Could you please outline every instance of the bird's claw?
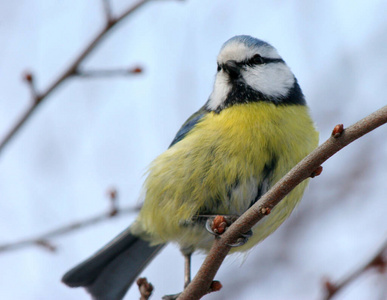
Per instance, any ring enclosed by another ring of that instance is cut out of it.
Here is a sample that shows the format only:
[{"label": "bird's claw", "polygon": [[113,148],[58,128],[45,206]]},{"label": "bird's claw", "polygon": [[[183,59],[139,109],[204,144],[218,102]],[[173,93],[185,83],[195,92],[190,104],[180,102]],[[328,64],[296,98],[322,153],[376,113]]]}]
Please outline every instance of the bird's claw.
[{"label": "bird's claw", "polygon": [[215,233],[212,229],[213,220],[212,220],[209,218],[208,218],[205,225],[206,230],[210,233],[216,236],[220,234]]},{"label": "bird's claw", "polygon": [[206,225],[205,227],[208,232],[216,236],[219,236],[224,233],[229,226],[239,217],[235,215],[217,215],[215,216],[209,216],[206,221]]},{"label": "bird's claw", "polygon": [[241,238],[238,238],[236,243],[230,244],[228,244],[228,246],[233,247],[238,247],[244,245],[248,240],[248,238],[243,237],[239,237]]},{"label": "bird's claw", "polygon": [[241,234],[241,236],[247,239],[251,237],[253,234],[252,230],[250,230],[245,233]]},{"label": "bird's claw", "polygon": [[241,234],[241,237],[237,239],[237,242],[233,244],[227,244],[231,247],[238,247],[244,245],[253,234],[252,230],[249,230],[248,232]]},{"label": "bird's claw", "polygon": [[[218,237],[224,233],[227,229],[238,217],[239,216],[233,215],[218,215],[216,216],[212,216],[207,218],[205,226],[206,230],[213,235],[217,236]],[[238,238],[237,242],[233,244],[229,244],[229,246],[234,247],[238,247],[244,245],[252,235],[253,233],[251,229],[247,232],[242,234],[240,238]]]}]

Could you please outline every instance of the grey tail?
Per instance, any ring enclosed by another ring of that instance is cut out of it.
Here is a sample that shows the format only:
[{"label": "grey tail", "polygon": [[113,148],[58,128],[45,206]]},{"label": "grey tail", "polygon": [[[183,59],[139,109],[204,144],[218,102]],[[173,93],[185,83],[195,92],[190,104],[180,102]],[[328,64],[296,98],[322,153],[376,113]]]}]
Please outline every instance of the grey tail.
[{"label": "grey tail", "polygon": [[118,300],[122,299],[131,285],[140,273],[166,244],[151,246],[148,242],[132,234],[129,227],[108,244],[88,259],[67,272],[62,278],[62,282],[71,287],[85,287],[95,300]]}]

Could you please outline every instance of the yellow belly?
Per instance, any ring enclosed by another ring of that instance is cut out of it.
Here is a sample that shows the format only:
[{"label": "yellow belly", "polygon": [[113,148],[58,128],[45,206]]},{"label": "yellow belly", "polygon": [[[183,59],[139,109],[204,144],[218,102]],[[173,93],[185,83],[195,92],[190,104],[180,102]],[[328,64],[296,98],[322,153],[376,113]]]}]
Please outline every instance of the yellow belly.
[{"label": "yellow belly", "polygon": [[[144,186],[146,193],[144,205],[136,222],[136,230],[146,232],[155,243],[170,241],[176,241],[183,247],[191,247],[208,250],[214,238],[201,226],[190,226],[192,218],[199,213],[216,214],[242,214],[256,198],[258,188],[269,167],[273,166],[269,182],[271,187],[298,162],[318,145],[318,135],[309,116],[307,107],[298,105],[276,106],[270,103],[259,102],[232,106],[218,113],[209,113],[185,137],[154,160],[149,169],[149,173]],[[245,246],[236,248],[236,250],[248,249],[274,231],[289,215],[301,198],[307,182],[304,182],[293,191],[265,218],[254,227],[253,236]]]}]

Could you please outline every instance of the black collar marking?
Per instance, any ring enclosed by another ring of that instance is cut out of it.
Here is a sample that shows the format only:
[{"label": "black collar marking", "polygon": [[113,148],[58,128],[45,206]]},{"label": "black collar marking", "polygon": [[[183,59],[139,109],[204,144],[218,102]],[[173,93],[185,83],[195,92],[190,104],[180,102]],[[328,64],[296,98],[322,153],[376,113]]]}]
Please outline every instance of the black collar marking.
[{"label": "black collar marking", "polygon": [[234,81],[232,88],[224,102],[221,106],[214,110],[217,114],[224,109],[233,105],[254,102],[268,102],[272,103],[276,105],[306,105],[306,101],[299,85],[295,77],[295,81],[292,88],[291,88],[286,96],[282,96],[278,97],[268,96],[262,93],[251,88],[251,87],[240,81]]}]

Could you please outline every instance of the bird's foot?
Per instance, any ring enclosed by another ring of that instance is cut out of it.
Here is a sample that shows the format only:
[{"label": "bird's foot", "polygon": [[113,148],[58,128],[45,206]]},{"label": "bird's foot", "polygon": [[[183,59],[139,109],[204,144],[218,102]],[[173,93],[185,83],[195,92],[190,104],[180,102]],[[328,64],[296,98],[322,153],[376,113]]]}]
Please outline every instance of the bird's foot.
[{"label": "bird's foot", "polygon": [[[210,233],[218,237],[223,234],[226,230],[239,216],[235,215],[216,215],[218,216],[214,216],[208,217],[208,218],[206,222],[206,230]],[[252,231],[250,229],[248,232],[241,234],[241,237],[237,239],[236,243],[232,244],[228,246],[234,247],[238,247],[244,245],[252,235]]]},{"label": "bird's foot", "polygon": [[239,216],[233,215],[215,215],[217,216],[212,216],[207,219],[206,223],[206,227],[207,231],[216,236],[219,236],[223,234],[226,230],[238,217]]}]

